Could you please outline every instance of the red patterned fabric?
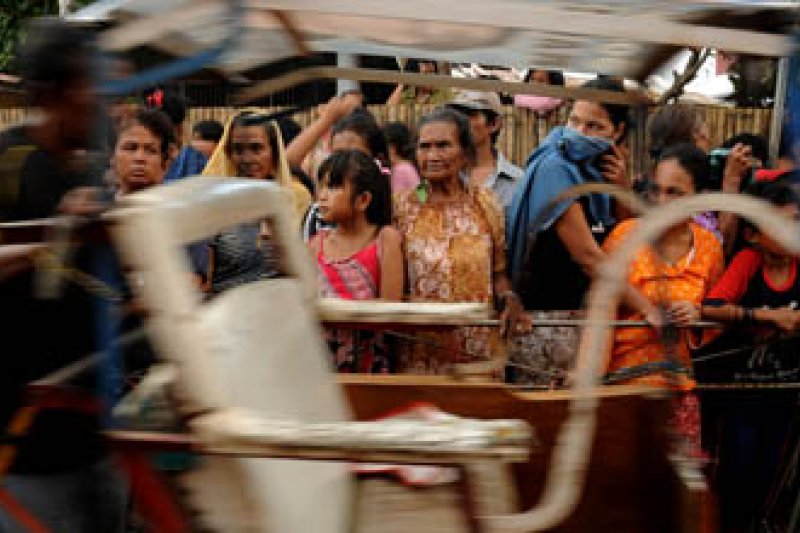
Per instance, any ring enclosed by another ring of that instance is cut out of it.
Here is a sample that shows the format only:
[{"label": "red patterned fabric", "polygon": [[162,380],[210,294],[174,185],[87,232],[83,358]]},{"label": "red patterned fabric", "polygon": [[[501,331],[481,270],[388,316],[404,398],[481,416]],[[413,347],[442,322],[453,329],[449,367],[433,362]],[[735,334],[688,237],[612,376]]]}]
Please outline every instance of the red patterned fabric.
[{"label": "red patterned fabric", "polygon": [[318,254],[319,278],[322,296],[353,300],[379,298],[380,274],[377,240],[348,258],[339,260],[330,260],[325,257],[323,244],[325,239],[325,233],[319,239]]}]

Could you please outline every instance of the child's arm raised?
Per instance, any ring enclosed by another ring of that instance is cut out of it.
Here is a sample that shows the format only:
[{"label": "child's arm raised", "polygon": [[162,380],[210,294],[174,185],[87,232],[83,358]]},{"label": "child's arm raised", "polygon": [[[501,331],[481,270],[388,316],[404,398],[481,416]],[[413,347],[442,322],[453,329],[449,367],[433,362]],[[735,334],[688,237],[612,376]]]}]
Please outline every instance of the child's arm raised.
[{"label": "child's arm raised", "polygon": [[402,297],[404,284],[404,269],[403,256],[401,248],[401,237],[398,231],[392,226],[383,226],[378,235],[378,245],[380,261],[380,272],[381,276],[379,294],[380,299],[391,301],[400,301]]}]

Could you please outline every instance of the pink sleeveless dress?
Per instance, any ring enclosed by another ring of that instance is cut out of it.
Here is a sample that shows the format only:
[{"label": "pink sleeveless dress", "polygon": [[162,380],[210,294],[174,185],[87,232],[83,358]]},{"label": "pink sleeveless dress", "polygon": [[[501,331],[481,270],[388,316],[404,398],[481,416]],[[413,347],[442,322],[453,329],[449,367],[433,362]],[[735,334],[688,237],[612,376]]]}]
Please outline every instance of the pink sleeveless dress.
[{"label": "pink sleeveless dress", "polygon": [[[318,236],[318,252],[317,256],[318,276],[321,296],[353,300],[365,300],[378,298],[380,289],[380,255],[376,240],[358,252],[345,259],[337,260],[328,260],[324,254],[324,242],[327,231]],[[326,328],[325,337],[334,360],[337,371],[345,373],[389,373],[391,369],[389,351],[386,346],[384,336],[373,331],[338,328]]]}]

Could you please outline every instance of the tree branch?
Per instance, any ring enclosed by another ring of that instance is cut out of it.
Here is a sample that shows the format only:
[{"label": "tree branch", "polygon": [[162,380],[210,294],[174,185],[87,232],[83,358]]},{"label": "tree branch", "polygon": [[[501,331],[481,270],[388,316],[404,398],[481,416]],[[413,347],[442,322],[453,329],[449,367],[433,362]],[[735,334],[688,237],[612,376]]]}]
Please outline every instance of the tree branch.
[{"label": "tree branch", "polygon": [[666,90],[659,100],[658,104],[663,104],[679,97],[683,94],[685,86],[689,84],[696,76],[700,68],[710,55],[711,49],[701,49],[703,50],[694,49],[688,63],[685,68],[683,73],[674,72],[674,80],[672,86]]}]

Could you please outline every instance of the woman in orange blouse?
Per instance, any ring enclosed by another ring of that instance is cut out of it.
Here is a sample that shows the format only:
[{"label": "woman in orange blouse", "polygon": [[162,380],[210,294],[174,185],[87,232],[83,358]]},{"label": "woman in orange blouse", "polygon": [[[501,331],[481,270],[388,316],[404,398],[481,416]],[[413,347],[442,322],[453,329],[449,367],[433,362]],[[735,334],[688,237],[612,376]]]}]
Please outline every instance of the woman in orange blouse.
[{"label": "woman in orange blouse", "polygon": [[[721,246],[712,233],[689,219],[665,232],[654,245],[643,248],[636,255],[630,267],[627,281],[651,302],[665,311],[667,320],[677,326],[687,325],[699,319],[699,305],[720,276],[724,266]],[[655,169],[654,177],[648,188],[648,197],[657,205],[698,192],[707,178],[709,171],[707,157],[697,149],[689,145],[681,144],[665,150]],[[608,370],[632,369],[639,366],[664,360],[666,348],[672,350],[674,359],[688,369],[691,365],[687,335],[688,331],[680,330],[677,342],[668,347],[663,346],[656,330],[649,328],[617,328]],[[604,243],[604,249],[608,252],[615,250],[636,226],[638,221],[632,219],[619,224]],[[664,385],[663,377],[647,375],[636,380]],[[621,319],[642,319],[640,314],[623,309],[620,314]]]},{"label": "woman in orange blouse", "polygon": [[[667,321],[676,326],[686,326],[698,320],[700,304],[720,276],[724,266],[722,248],[718,239],[709,231],[688,219],[664,232],[653,246],[647,246],[638,252],[630,266],[628,283],[640,291],[649,301],[663,310]],[[662,343],[656,330],[651,328],[617,328],[615,334],[608,369],[624,381],[675,387],[685,392],[677,396],[672,426],[685,438],[683,451],[692,454],[700,453],[699,438],[700,421],[698,400],[691,392],[689,344],[688,329],[679,329],[673,342]],[[648,195],[656,205],[697,193],[708,178],[710,171],[707,157],[694,146],[682,144],[665,149],[655,169],[653,181],[649,184]],[[616,249],[637,224],[636,220],[628,220],[618,225],[605,242],[603,247],[609,253]],[[679,372],[669,379],[663,371],[654,371],[654,366],[669,360],[685,372]],[[640,314],[622,310],[619,316],[623,319],[642,319]]]}]

